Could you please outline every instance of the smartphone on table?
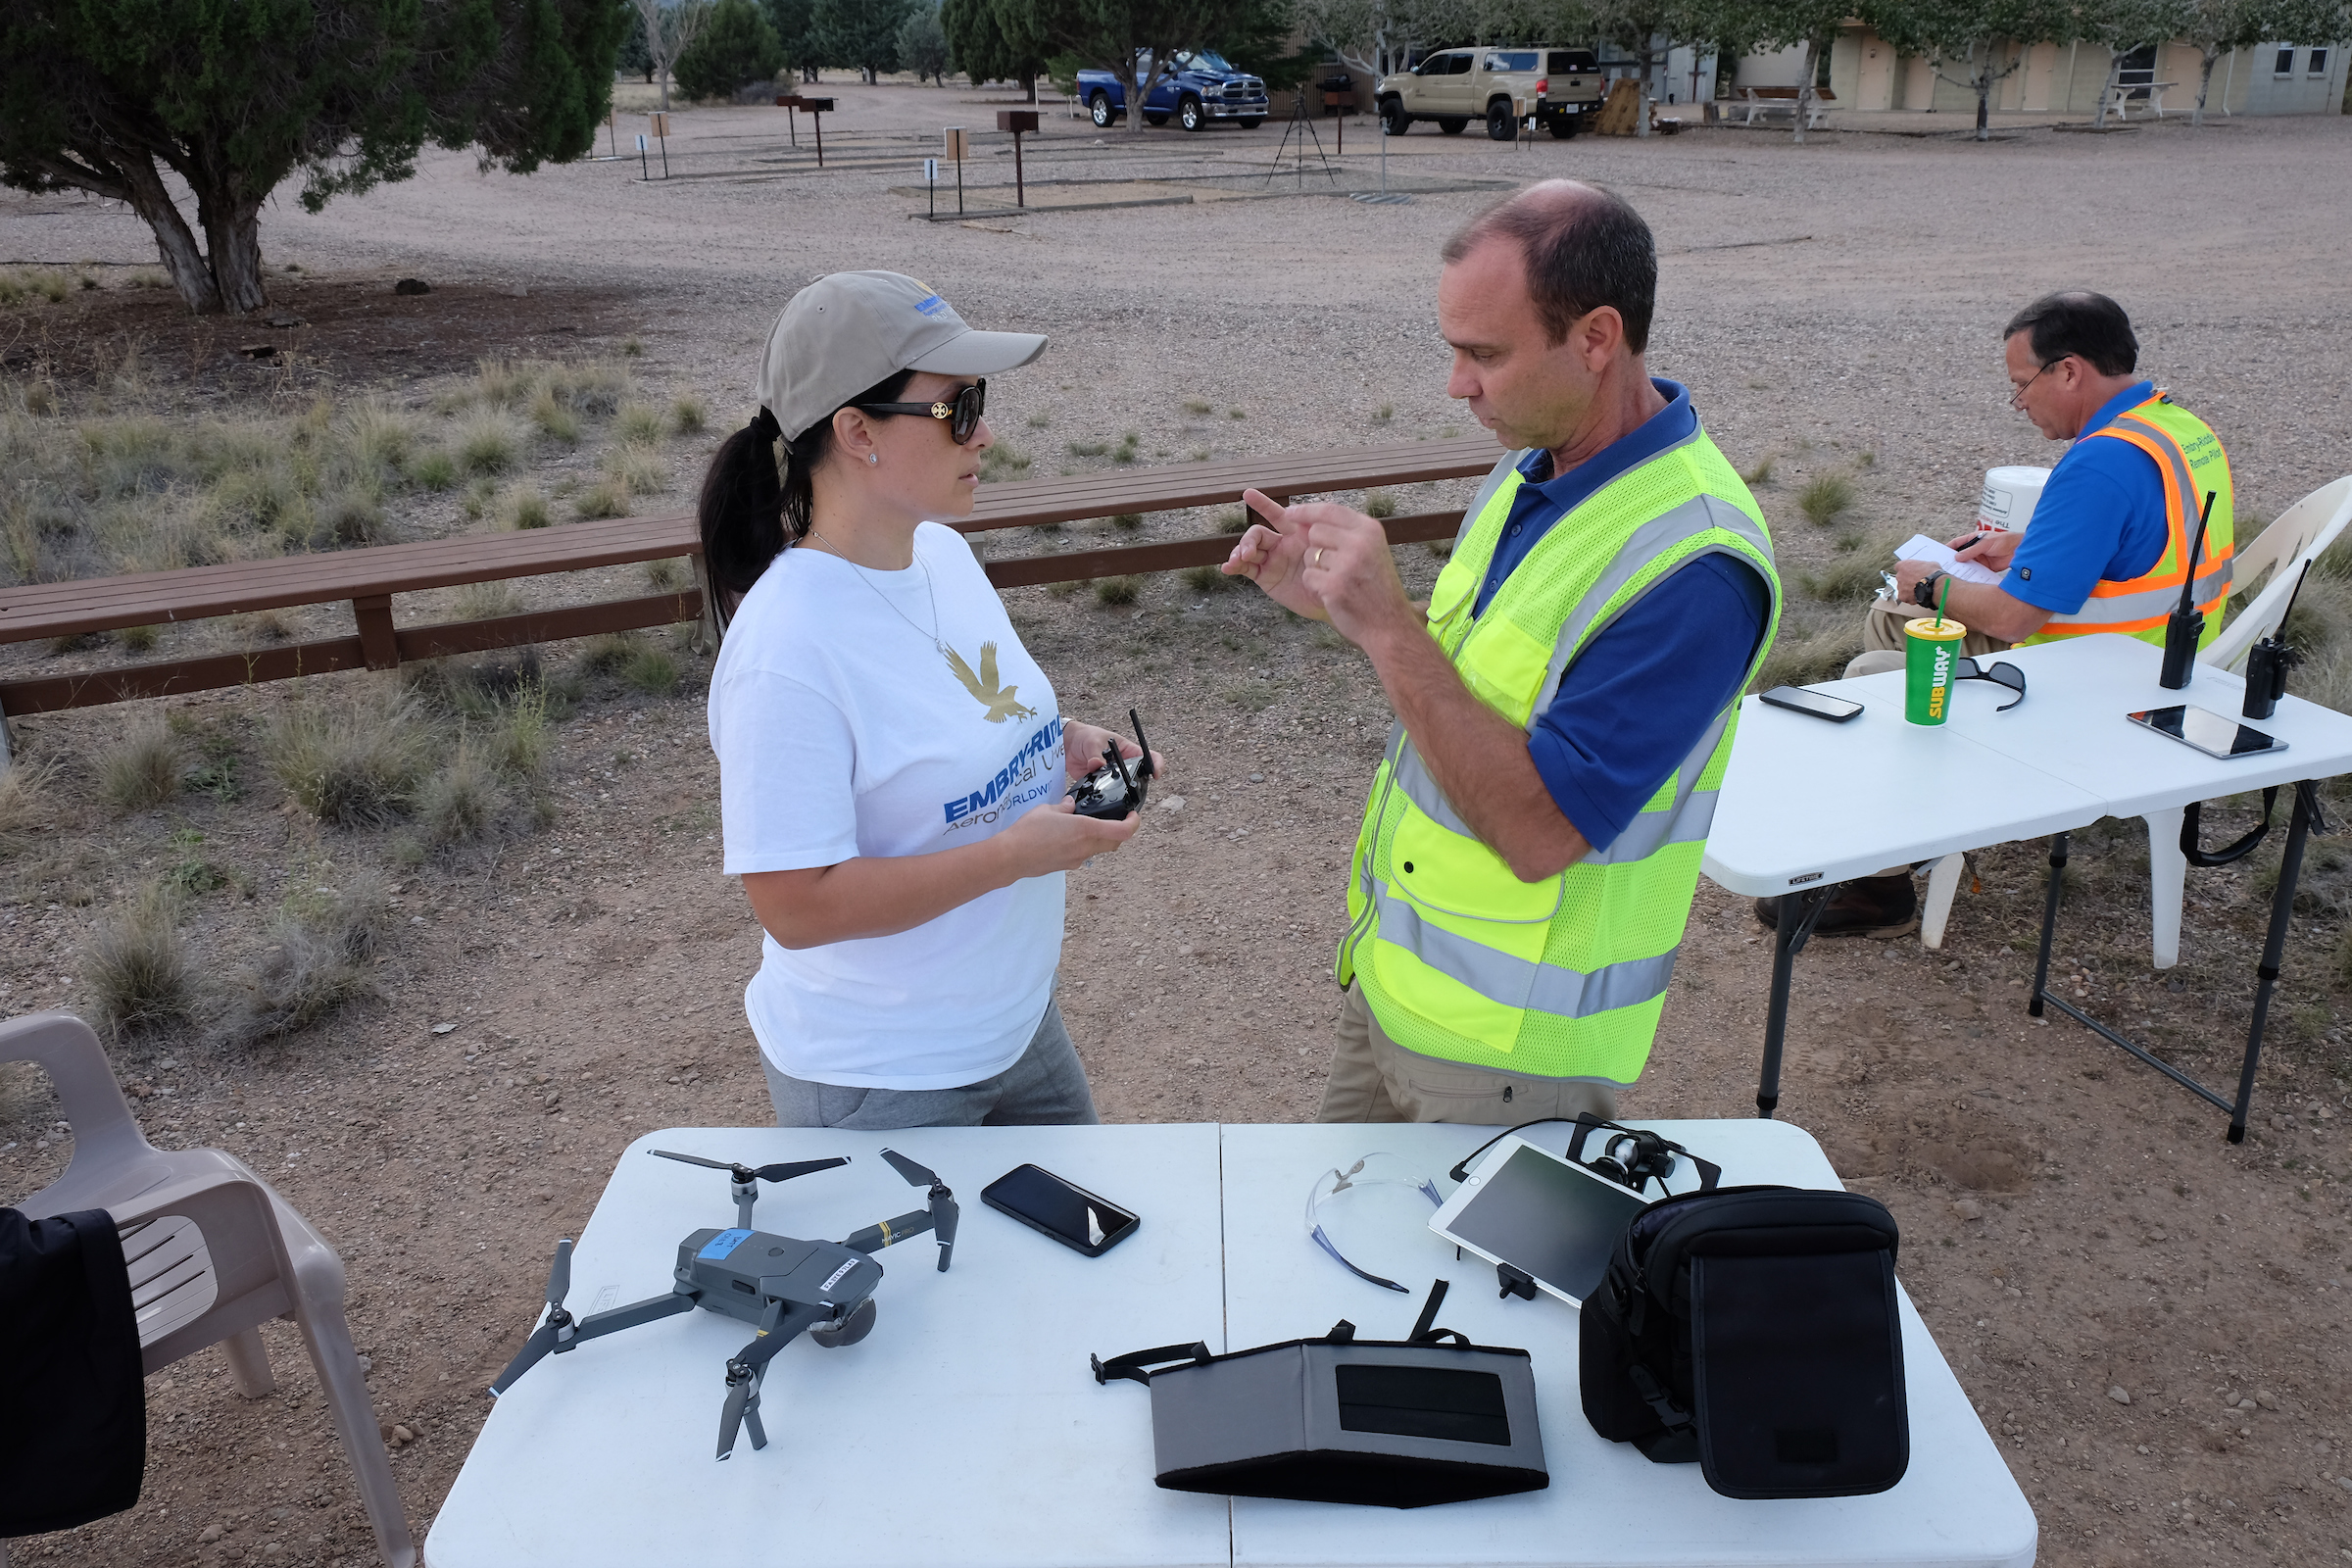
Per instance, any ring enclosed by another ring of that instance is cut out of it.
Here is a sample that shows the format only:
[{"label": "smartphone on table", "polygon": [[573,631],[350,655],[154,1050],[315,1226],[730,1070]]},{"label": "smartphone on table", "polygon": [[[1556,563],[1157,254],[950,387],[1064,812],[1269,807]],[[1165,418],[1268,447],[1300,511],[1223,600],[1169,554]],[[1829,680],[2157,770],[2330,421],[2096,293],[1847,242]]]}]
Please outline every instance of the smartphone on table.
[{"label": "smartphone on table", "polygon": [[1099,1256],[1134,1232],[1140,1224],[1138,1215],[1032,1163],[1023,1163],[983,1189],[982,1200],[987,1205],[1086,1255]]},{"label": "smartphone on table", "polygon": [[1762,693],[1760,699],[1764,704],[1838,723],[1846,722],[1864,710],[1861,703],[1798,687],[1783,685]]}]

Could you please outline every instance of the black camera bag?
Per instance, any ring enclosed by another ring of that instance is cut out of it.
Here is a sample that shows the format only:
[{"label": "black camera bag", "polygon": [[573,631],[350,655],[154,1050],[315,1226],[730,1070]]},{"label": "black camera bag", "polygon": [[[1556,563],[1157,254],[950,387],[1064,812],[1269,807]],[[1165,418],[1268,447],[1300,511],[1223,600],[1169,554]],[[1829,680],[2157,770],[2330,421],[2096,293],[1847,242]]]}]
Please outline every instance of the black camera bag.
[{"label": "black camera bag", "polygon": [[1897,1226],[1884,1204],[1863,1195],[1760,1185],[1668,1197],[1635,1217],[1619,1240],[1603,1282],[1581,1309],[1580,1373],[1585,1413],[1602,1438],[1633,1444],[1657,1464],[1698,1462],[1710,1488],[1727,1496],[1755,1499],[1868,1494],[1893,1488],[1908,1468],[1908,1424],[1896,1283]]}]

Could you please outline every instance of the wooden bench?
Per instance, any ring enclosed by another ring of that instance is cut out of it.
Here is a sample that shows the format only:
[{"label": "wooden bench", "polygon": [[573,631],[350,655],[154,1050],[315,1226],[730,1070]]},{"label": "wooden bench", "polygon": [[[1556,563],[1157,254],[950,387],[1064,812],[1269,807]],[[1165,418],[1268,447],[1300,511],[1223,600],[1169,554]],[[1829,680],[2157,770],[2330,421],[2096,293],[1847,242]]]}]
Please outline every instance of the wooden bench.
[{"label": "wooden bench", "polygon": [[[1801,88],[1793,86],[1734,87],[1733,106],[1745,110],[1745,118],[1740,122],[1744,126],[1753,126],[1761,117],[1768,122],[1779,120],[1793,122]],[[1824,121],[1827,107],[1835,104],[1835,95],[1829,88],[1815,88],[1807,116],[1806,129],[1818,128]]]},{"label": "wooden bench", "polygon": [[[352,606],[353,634],[228,653],[159,660],[74,673],[0,680],[0,718],[360,667],[387,670],[412,661],[694,620],[704,613],[700,588],[477,619],[404,627],[395,625],[391,601],[396,594],[684,557],[700,571],[698,529],[691,515],[574,522],[536,530],[484,534],[150,573],[0,588],[0,644],[43,640],[337,602]],[[1336,450],[1279,459],[1236,460],[982,485],[973,515],[955,524],[967,535],[1128,514],[1232,504],[1252,486],[1278,498],[1483,475],[1500,455],[1491,436]],[[1176,569],[1224,560],[1239,532],[1171,542],[997,559],[986,564],[992,582],[1007,587]],[[1458,510],[1394,517],[1385,524],[1395,544],[1449,537],[1460,522]]]}]

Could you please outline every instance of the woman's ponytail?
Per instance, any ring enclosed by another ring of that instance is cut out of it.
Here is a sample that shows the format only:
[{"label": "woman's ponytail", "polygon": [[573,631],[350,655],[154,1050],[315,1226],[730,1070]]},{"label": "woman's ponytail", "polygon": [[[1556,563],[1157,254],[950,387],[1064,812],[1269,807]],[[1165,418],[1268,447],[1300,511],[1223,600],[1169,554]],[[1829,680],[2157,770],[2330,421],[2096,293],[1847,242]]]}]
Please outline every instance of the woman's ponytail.
[{"label": "woman's ponytail", "polygon": [[[806,537],[811,524],[813,469],[832,452],[834,433],[830,416],[787,442],[772,411],[762,406],[750,423],[725,439],[708,466],[699,501],[699,522],[705,570],[722,626],[743,597],[783,551]],[[913,371],[901,369],[846,406],[898,401]]]}]

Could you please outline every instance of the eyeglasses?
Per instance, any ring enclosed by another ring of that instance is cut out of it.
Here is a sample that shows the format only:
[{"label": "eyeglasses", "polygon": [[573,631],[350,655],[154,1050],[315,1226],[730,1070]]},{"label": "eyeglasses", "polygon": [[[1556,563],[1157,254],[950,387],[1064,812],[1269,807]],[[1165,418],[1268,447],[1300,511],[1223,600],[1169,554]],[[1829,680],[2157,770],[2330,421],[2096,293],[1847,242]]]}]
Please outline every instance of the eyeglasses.
[{"label": "eyeglasses", "polygon": [[949,432],[953,441],[959,445],[967,443],[984,413],[987,381],[982,379],[959,390],[953,402],[853,404],[863,412],[890,414],[926,415],[933,418],[950,420]]},{"label": "eyeglasses", "polygon": [[2071,356],[2063,355],[2040,366],[2033,376],[2025,383],[2016,387],[2008,405],[2013,409],[2022,411],[2026,395],[2042,374]]},{"label": "eyeglasses", "polygon": [[[1340,1195],[1371,1188],[1406,1189],[1427,1200],[1432,1208],[1442,1206],[1443,1199],[1434,1181],[1395,1154],[1370,1152],[1343,1171],[1335,1168],[1323,1173],[1310,1191],[1305,1212],[1305,1227],[1311,1241],[1348,1272],[1369,1283],[1401,1294],[1409,1294],[1405,1286],[1358,1266],[1342,1253],[1323,1221],[1323,1210]],[[1376,1229],[1382,1216],[1366,1215]]]},{"label": "eyeglasses", "polygon": [[2023,701],[2027,690],[2025,673],[2016,664],[2006,662],[1995,662],[1988,666],[1981,666],[1975,659],[1965,657],[1956,662],[1953,681],[1982,680],[2007,687],[2017,694],[2013,700],[2000,706],[1995,711],[2007,711]]}]

